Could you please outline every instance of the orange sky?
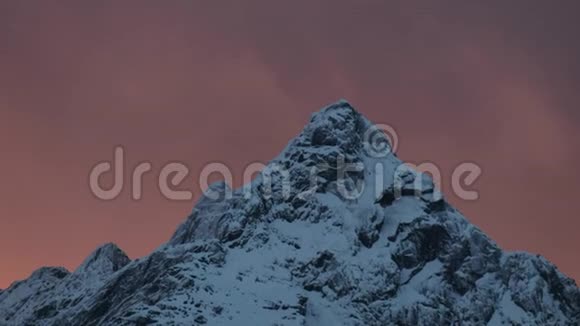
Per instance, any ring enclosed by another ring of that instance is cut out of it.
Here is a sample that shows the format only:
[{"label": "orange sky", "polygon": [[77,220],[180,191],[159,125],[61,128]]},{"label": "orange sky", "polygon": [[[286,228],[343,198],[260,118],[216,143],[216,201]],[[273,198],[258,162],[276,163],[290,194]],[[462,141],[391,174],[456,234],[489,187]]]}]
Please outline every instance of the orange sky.
[{"label": "orange sky", "polygon": [[[580,179],[576,163],[580,157],[580,60],[578,5],[577,1],[468,4],[462,1],[431,3],[368,1],[239,2],[205,2],[115,1],[93,2],[61,1],[56,5],[38,1],[0,2],[0,206],[0,289],[43,265],[61,265],[72,269],[99,244],[113,240],[133,257],[142,256],[169,238],[191,209],[193,203],[165,201],[156,188],[154,173],[145,176],[144,199],[132,201],[128,189],[116,201],[102,202],[91,195],[87,181],[90,168],[99,161],[111,159],[115,144],[125,146],[129,167],[151,160],[155,173],[168,161],[184,161],[196,177],[205,162],[221,161],[232,167],[238,184],[245,164],[272,159],[308,120],[311,112],[339,98],[346,98],[373,121],[393,125],[400,135],[399,156],[414,163],[433,161],[444,171],[443,189],[455,205],[504,248],[540,253],[558,265],[567,275],[580,279],[578,199]],[[476,185],[481,197],[477,202],[463,202],[448,192],[451,169],[465,160],[479,163],[484,173]],[[187,188],[200,192],[193,179]]]}]

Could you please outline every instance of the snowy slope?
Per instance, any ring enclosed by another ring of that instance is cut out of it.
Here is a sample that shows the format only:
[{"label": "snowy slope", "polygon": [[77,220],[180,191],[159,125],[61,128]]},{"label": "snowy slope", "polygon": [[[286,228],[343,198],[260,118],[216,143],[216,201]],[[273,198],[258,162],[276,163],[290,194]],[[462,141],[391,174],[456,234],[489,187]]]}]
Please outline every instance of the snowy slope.
[{"label": "snowy slope", "polygon": [[0,294],[0,325],[30,325],[43,324],[38,320],[50,320],[62,311],[69,309],[81,302],[84,297],[95,293],[111,276],[115,272],[129,263],[129,259],[115,244],[105,244],[97,249],[72,273],[61,267],[45,267],[36,271],[26,280],[14,283],[4,292]]},{"label": "snowy slope", "polygon": [[[541,257],[525,253],[506,253],[438,195],[429,178],[400,167],[402,162],[393,154],[379,155],[364,145],[371,124],[344,101],[340,101],[316,113],[300,135],[293,140],[248,187],[232,191],[223,183],[214,184],[170,240],[146,257],[131,261],[115,246],[107,245],[97,250],[73,274],[61,269],[45,268],[0,293],[0,325],[388,325],[580,325],[580,291],[574,282]],[[346,180],[337,179],[337,160],[365,167],[357,171],[346,171]],[[313,167],[320,170],[315,185],[309,177]],[[351,199],[343,189],[362,191],[361,195]]]}]

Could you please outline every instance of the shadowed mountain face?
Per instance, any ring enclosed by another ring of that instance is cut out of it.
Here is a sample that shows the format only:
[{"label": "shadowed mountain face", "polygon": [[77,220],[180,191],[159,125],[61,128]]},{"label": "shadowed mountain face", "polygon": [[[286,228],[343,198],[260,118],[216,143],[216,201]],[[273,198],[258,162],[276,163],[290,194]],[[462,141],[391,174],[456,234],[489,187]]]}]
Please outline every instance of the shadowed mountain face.
[{"label": "shadowed mountain face", "polygon": [[580,291],[574,282],[541,257],[528,254],[505,252],[439,196],[431,180],[426,176],[401,167],[402,162],[389,150],[387,137],[374,135],[382,146],[368,148],[368,136],[376,131],[371,123],[355,111],[347,102],[340,101],[314,114],[310,123],[251,184],[232,191],[223,182],[212,185],[170,240],[146,257],[131,262],[120,249],[110,244],[97,249],[73,274],[59,268],[44,268],[0,293],[0,325],[389,325],[577,325],[580,321]]}]

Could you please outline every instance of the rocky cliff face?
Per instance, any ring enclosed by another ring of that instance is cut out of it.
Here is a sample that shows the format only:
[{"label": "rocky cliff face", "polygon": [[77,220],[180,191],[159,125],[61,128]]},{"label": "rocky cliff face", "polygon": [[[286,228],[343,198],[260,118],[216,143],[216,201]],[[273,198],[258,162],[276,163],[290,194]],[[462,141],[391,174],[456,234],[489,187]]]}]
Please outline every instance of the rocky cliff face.
[{"label": "rocky cliff face", "polygon": [[131,261],[115,246],[107,245],[97,250],[73,274],[59,268],[44,268],[0,293],[0,325],[379,325],[580,325],[580,291],[574,282],[560,273],[556,267],[541,257],[525,253],[505,252],[441,198],[428,176],[401,167],[402,162],[389,151],[389,142],[380,134],[373,135],[373,125],[342,100],[316,113],[300,135],[248,186],[234,191],[222,183],[214,184],[196,205],[191,214],[168,242],[146,257]]},{"label": "rocky cliff face", "polygon": [[53,319],[62,312],[75,307],[86,297],[95,293],[112,275],[130,262],[129,258],[117,247],[112,244],[106,244],[95,250],[81,265],[78,269],[71,273],[63,268],[49,267],[44,267],[36,271],[27,279],[16,283],[0,294],[0,325],[53,325]]}]

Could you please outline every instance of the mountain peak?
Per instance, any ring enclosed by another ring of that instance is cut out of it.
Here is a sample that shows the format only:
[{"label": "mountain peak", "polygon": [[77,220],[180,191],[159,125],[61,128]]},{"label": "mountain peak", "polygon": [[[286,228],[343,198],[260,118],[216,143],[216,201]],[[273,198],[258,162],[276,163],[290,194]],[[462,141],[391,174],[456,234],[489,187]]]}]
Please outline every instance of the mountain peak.
[{"label": "mountain peak", "polygon": [[356,114],[359,114],[354,107],[348,100],[344,99],[340,99],[336,101],[325,106],[317,112],[313,114],[324,112],[340,111],[344,110],[345,111],[349,111]]},{"label": "mountain peak", "polygon": [[41,267],[36,270],[31,274],[30,279],[45,279],[50,278],[61,279],[71,273],[65,268],[63,267],[52,267],[48,266],[50,267]]},{"label": "mountain peak", "polygon": [[320,110],[312,114],[310,122],[305,128],[311,127],[324,126],[330,129],[343,129],[348,126],[352,122],[363,122],[368,125],[369,123],[367,119],[354,108],[348,101],[341,99],[324,107]]},{"label": "mountain peak", "polygon": [[310,120],[303,129],[301,133],[290,142],[288,147],[280,155],[290,155],[297,150],[305,149],[311,151],[318,151],[323,148],[329,149],[333,148],[342,154],[351,153],[362,146],[365,132],[373,125],[346,100],[340,100],[322,108],[322,109],[312,114]]},{"label": "mountain peak", "polygon": [[114,272],[120,269],[130,262],[130,260],[126,254],[114,243],[106,243],[93,251],[83,262],[74,273],[80,273],[92,270],[99,270],[102,272]]},{"label": "mountain peak", "polygon": [[[433,201],[434,185],[428,178],[418,194],[415,179],[421,174],[411,169],[396,177],[395,173],[402,162],[388,151],[370,152],[366,142],[373,125],[345,101],[338,101],[313,114],[311,121],[248,187],[231,191],[223,181],[211,185],[170,241],[147,256],[131,262],[117,246],[108,243],[91,254],[73,275],[43,287],[41,282],[30,282],[0,293],[0,320],[8,325],[139,325],[152,324],[193,325],[337,325],[346,326],[369,325],[580,325],[580,289],[551,263],[534,255],[506,252],[444,200]],[[338,164],[340,160],[362,166],[362,170],[350,171],[338,177]],[[360,194],[354,198],[342,194],[344,190]],[[395,196],[394,188],[401,188],[400,198]],[[311,171],[316,170],[314,187]],[[291,186],[286,192],[285,181]]]}]

